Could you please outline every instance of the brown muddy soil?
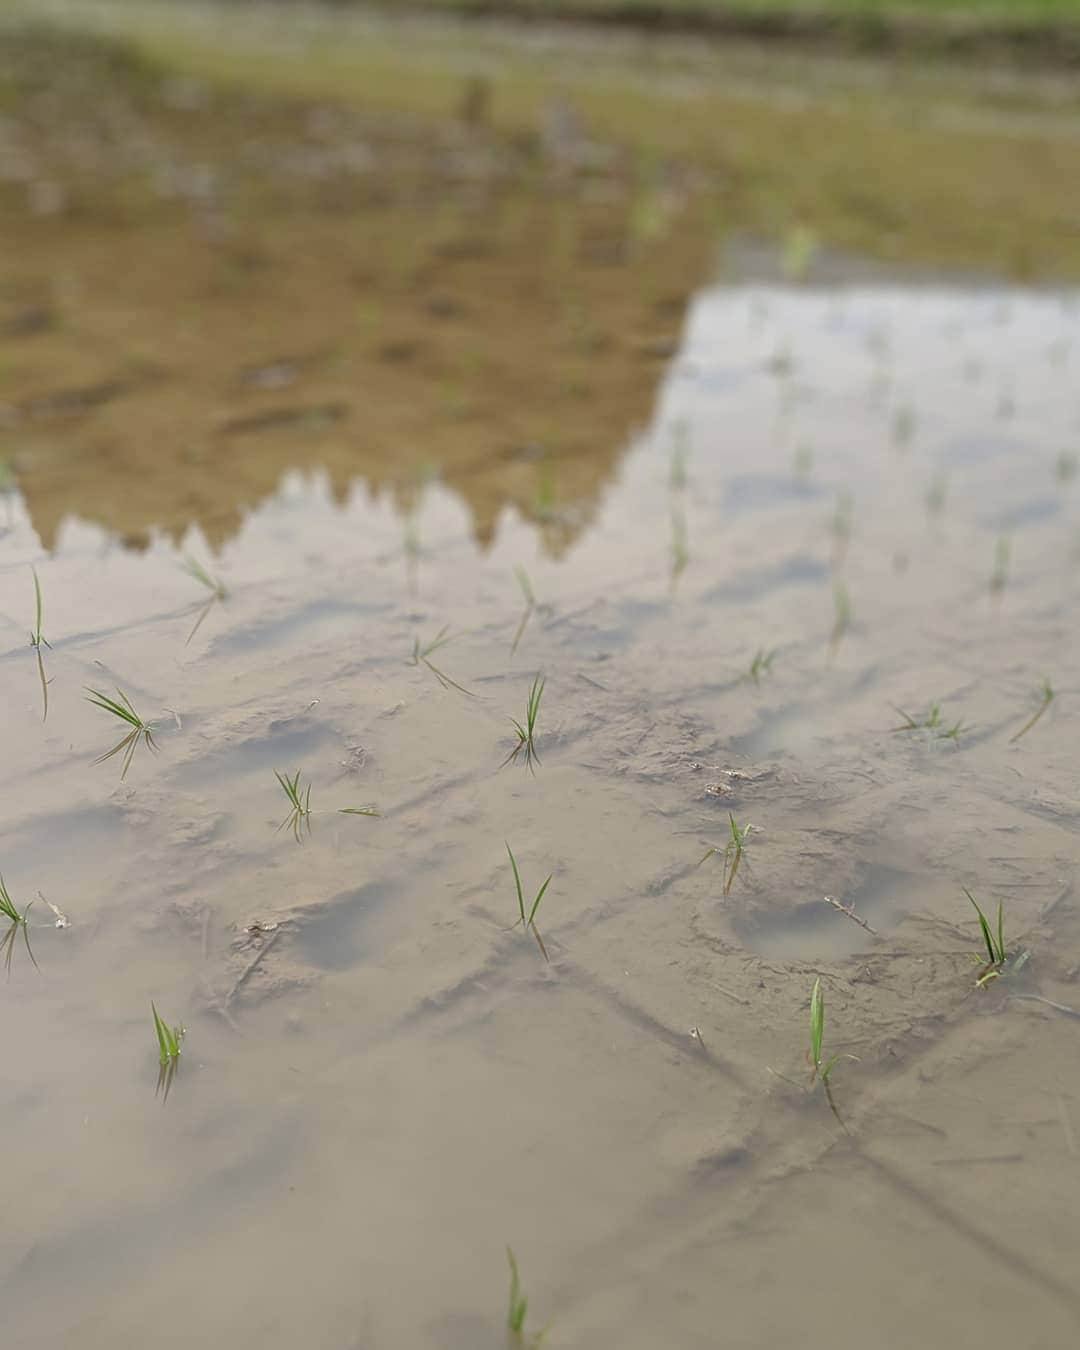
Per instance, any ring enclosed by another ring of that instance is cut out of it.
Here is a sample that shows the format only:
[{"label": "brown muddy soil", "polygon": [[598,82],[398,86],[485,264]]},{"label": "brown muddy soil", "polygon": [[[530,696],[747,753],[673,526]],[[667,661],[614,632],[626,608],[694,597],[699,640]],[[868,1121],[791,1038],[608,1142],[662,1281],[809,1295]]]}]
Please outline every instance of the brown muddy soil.
[{"label": "brown muddy soil", "polygon": [[[11,1035],[0,1099],[11,1161],[0,1254],[7,1339],[15,1346],[478,1347],[506,1344],[507,1243],[519,1259],[533,1332],[549,1347],[1061,1347],[1075,1339],[1080,924],[1075,747],[1079,312],[1072,289],[937,280],[786,239],[783,248],[733,235],[717,276],[714,183],[691,159],[650,159],[566,128],[508,137],[467,98],[452,122],[201,84],[106,47],[45,43],[43,81],[23,47],[4,119],[4,206],[0,645],[6,757],[0,864],[41,970],[17,943],[3,993]],[[83,688],[122,689],[154,726],[158,749],[96,763],[125,730],[83,698]],[[980,935],[964,887],[1004,921],[1010,964],[978,987]],[[825,1053],[842,1053],[826,1094],[810,1080],[808,1003],[816,977],[826,993]],[[188,1031],[167,1102],[160,1099],[150,1001]],[[534,775],[507,757],[535,675],[545,677]],[[537,920],[547,957],[519,926],[508,842],[530,896],[552,874]],[[297,843],[275,771],[311,785],[309,828]],[[723,850],[731,819],[754,826],[727,894]],[[35,654],[33,565],[42,583],[47,719]],[[219,600],[182,569],[188,556],[224,582]],[[1020,739],[1047,677],[1056,697]]]}]

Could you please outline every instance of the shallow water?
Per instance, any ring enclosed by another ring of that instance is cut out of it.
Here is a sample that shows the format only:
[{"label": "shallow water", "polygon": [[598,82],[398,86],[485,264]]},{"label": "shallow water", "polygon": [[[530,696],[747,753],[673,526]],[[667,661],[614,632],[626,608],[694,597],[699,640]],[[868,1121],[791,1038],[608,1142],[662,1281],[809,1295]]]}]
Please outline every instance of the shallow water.
[{"label": "shallow water", "polygon": [[[1075,737],[1080,310],[1072,290],[930,280],[827,255],[828,283],[785,284],[736,249],[719,275],[702,247],[678,265],[642,250],[569,274],[606,346],[554,345],[593,390],[540,422],[536,347],[505,345],[504,365],[428,402],[438,369],[377,355],[331,306],[341,276],[296,263],[325,305],[290,311],[281,267],[218,294],[217,253],[202,253],[200,312],[165,329],[198,250],[176,243],[176,276],[144,292],[86,262],[116,238],[106,227],[37,240],[34,267],[65,258],[64,322],[18,343],[6,371],[0,598],[7,787],[0,839],[3,876],[20,906],[40,894],[71,920],[59,930],[40,900],[29,913],[38,973],[18,946],[3,993],[12,1030],[0,1098],[11,1167],[0,1257],[11,1345],[476,1346],[504,1344],[506,1243],[517,1253],[533,1326],[551,1346],[1063,1346],[1080,1320],[1073,1277],[1080,1112],[1074,1065],[1080,988]],[[439,293],[479,313],[508,277],[539,286],[528,247],[437,268]],[[122,688],[159,727],[159,752],[94,763],[119,737],[81,688]],[[977,989],[979,934],[963,886],[992,911],[1003,898],[1009,949],[1031,953],[1025,965]],[[826,992],[826,1050],[852,1054],[831,1076],[833,1104],[807,1083],[808,999],[816,976]],[[136,352],[158,373],[61,418],[44,392],[93,387]],[[504,760],[535,674],[545,676],[535,776]],[[188,1032],[168,1102],[159,1100],[150,1000]],[[518,928],[507,840],[530,894],[553,873],[537,920],[549,959]],[[311,783],[311,835],[295,843],[275,769]],[[33,619],[32,563],[44,589],[48,719],[27,631]],[[754,827],[727,896],[721,857],[731,814]],[[200,558],[228,587],[191,636],[206,596],[179,564]],[[315,210],[298,218],[337,261],[342,236]],[[452,637],[430,659],[457,688],[409,658],[447,626]],[[378,322],[415,331],[406,286]],[[1057,697],[1018,742],[1045,675]],[[919,720],[938,703],[938,728],[901,733],[902,709]],[[527,617],[516,568],[525,567],[536,603]],[[291,416],[344,401],[345,418]],[[169,220],[140,244],[161,256]],[[853,907],[873,934],[822,900]],[[755,653],[776,653],[754,682]]]}]

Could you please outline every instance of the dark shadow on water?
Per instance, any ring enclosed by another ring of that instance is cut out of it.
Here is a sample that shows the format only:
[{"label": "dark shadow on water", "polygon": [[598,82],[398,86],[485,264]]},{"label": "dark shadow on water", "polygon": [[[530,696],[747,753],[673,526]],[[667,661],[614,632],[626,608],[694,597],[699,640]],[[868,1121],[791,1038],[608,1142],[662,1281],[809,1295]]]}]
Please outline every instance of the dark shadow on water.
[{"label": "dark shadow on water", "polygon": [[323,970],[344,970],[363,962],[372,954],[368,938],[368,926],[393,895],[393,888],[385,883],[371,883],[340,893],[328,901],[317,913],[303,919],[299,926],[298,947],[303,956],[311,965]]},{"label": "dark shadow on water", "polygon": [[[740,939],[750,949],[772,958],[806,960],[817,958],[834,959],[873,949],[875,937],[818,897],[787,909],[736,921],[735,927]],[[854,889],[835,897],[881,933],[897,922],[916,900],[922,883],[915,875],[890,866],[874,863],[866,868],[861,881]]]},{"label": "dark shadow on water", "polygon": [[791,586],[820,585],[828,579],[829,569],[826,564],[809,555],[795,555],[775,565],[746,572],[716,586],[706,592],[703,598],[711,603],[748,603],[762,598],[773,591]]}]

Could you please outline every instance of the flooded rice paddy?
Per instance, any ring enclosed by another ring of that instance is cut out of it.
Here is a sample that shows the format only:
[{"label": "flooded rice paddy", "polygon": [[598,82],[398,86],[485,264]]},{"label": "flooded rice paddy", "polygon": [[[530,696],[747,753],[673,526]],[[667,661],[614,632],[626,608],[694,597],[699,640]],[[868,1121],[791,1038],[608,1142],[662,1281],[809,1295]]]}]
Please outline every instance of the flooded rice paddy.
[{"label": "flooded rice paddy", "polygon": [[[6,764],[0,871],[26,930],[13,929],[1,1102],[8,1166],[0,1250],[6,1341],[13,1346],[480,1347],[506,1344],[509,1244],[530,1302],[521,1343],[564,1347],[1059,1347],[1075,1340],[1080,918],[1075,742],[1080,574],[1080,303],[1068,284],[1032,283],[1010,246],[946,271],[919,231],[857,256],[832,244],[867,227],[861,204],[833,231],[795,214],[770,236],[744,216],[719,229],[732,187],[695,161],[592,137],[557,100],[529,137],[491,124],[483,84],[463,78],[448,118],[218,85],[110,45],[9,32],[2,144],[5,245],[0,262],[0,646]],[[187,1035],[164,1103],[151,1005]],[[814,980],[824,993],[826,1092],[808,1064]],[[967,888],[1003,933],[1008,960],[990,964]],[[86,699],[87,688],[131,700],[136,728]],[[511,756],[539,676],[533,754]],[[527,908],[550,873],[532,928],[522,925],[509,844]],[[964,226],[941,230],[940,261],[951,263]],[[299,820],[280,780],[298,774]]]}]

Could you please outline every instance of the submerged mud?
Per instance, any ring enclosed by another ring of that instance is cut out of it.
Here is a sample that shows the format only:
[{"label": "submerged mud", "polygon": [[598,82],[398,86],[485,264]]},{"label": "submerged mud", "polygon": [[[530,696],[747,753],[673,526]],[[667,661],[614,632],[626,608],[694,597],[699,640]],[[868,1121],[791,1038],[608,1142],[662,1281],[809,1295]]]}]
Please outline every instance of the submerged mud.
[{"label": "submerged mud", "polygon": [[[140,65],[121,78],[91,50],[64,57],[73,87],[103,90],[68,177],[56,125],[20,110],[14,127],[65,204],[17,226],[23,261],[0,260],[5,333],[0,625],[7,775],[0,862],[41,970],[16,946],[4,991],[11,1034],[1,1099],[13,1168],[0,1250],[7,1335],[16,1345],[501,1346],[509,1243],[520,1265],[532,1329],[554,1347],[1022,1345],[1068,1345],[1080,1318],[1074,1282],[1080,914],[1074,881],[1080,825],[1074,762],[1078,314],[1073,292],[886,272],[827,251],[785,282],[776,250],[734,240],[717,278],[709,190],[689,163],[650,167],[646,205],[631,153],[592,141],[573,163],[469,120],[442,127],[355,110],[168,85]],[[123,732],[82,694],[123,689],[158,745],[98,763]],[[151,1002],[188,1031],[167,1103],[159,1100]],[[967,887],[994,918],[1001,899],[1010,964],[987,980]],[[506,759],[536,675],[545,677],[533,774]],[[808,998],[816,978],[825,992],[825,1038],[830,1094],[810,1079]],[[552,875],[536,920],[547,956],[521,927],[507,843],[529,897]],[[299,844],[276,773],[299,772],[312,794]],[[42,587],[44,648],[29,648],[35,566]],[[749,831],[735,877],[724,854],[734,824]],[[188,556],[223,584],[217,597],[181,566]],[[1055,697],[1020,739],[1047,678]]]}]

